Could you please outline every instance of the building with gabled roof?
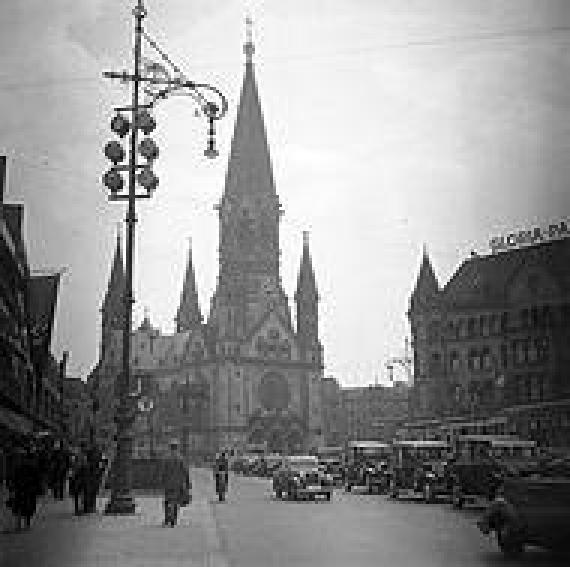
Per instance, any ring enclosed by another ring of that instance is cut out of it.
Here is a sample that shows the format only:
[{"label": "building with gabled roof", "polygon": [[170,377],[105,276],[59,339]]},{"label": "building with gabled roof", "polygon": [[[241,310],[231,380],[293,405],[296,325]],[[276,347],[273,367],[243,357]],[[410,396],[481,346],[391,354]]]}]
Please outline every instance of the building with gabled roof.
[{"label": "building with gabled roof", "polygon": [[[255,76],[252,41],[248,40],[244,48],[246,56],[245,71],[232,139],[223,195],[216,208],[219,219],[219,271],[216,287],[205,323],[200,310],[192,254],[189,250],[180,303],[175,316],[176,332],[168,336],[153,327],[148,316],[132,335],[132,363],[136,386],[149,403],[142,402],[136,426],[135,454],[143,456],[160,452],[172,436],[179,436],[188,458],[203,457],[223,447],[242,449],[248,444],[264,444],[269,451],[294,452],[320,445],[322,436],[321,403],[321,381],[323,373],[323,351],[319,338],[317,285],[310,252],[308,233],[304,233],[297,289],[295,293],[296,321],[294,326],[287,295],[282,285],[280,270],[279,224],[283,213],[276,190],[265,126]],[[98,386],[109,414],[107,419],[101,420],[102,427],[109,426],[114,408],[112,388],[121,364],[121,319],[114,316],[125,309],[110,299],[122,294],[122,264],[118,245],[106,298],[103,304],[103,328],[100,360],[92,375],[92,383]],[[104,443],[113,443],[106,433]]]},{"label": "building with gabled roof", "polygon": [[565,238],[487,255],[472,255],[461,264],[446,285],[440,287],[428,257],[425,253],[408,312],[414,344],[414,385],[411,406],[415,419],[484,418],[501,418],[504,431],[516,432],[547,444],[570,445],[570,382],[568,375],[570,352],[567,346],[570,340],[570,238]]}]

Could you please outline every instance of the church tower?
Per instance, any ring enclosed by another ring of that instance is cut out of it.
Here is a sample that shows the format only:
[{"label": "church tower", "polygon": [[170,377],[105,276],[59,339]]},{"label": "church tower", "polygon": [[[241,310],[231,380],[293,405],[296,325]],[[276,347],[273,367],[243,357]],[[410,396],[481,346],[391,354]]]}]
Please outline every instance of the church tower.
[{"label": "church tower", "polygon": [[440,390],[443,385],[443,368],[444,356],[441,337],[442,333],[442,315],[440,296],[441,290],[426,248],[424,245],[418,278],[413,292],[410,299],[410,307],[408,313],[414,350],[414,381],[410,407],[412,414],[416,417],[427,417],[439,408],[441,402],[444,398]]},{"label": "church tower", "polygon": [[245,71],[231,146],[223,196],[217,208],[219,216],[219,256],[220,268],[215,295],[212,300],[209,324],[215,327],[218,337],[233,341],[243,339],[271,301],[276,304],[286,319],[291,320],[286,297],[282,289],[280,275],[279,223],[282,212],[276,191],[265,127],[255,76],[253,60],[254,46],[248,29],[248,39],[244,47],[246,58]]},{"label": "church tower", "polygon": [[314,362],[321,362],[321,356],[318,329],[318,305],[319,297],[309,247],[309,234],[306,230],[303,234],[303,249],[297,284],[297,289],[294,297],[297,309],[297,333],[302,352],[302,356],[306,360]]},{"label": "church tower", "polygon": [[117,233],[116,247],[107,289],[101,308],[102,318],[102,332],[100,358],[102,359],[106,356],[106,351],[112,341],[112,336],[114,331],[122,331],[124,327],[125,317],[124,295],[125,285],[125,277],[121,249],[120,235]]},{"label": "church tower", "polygon": [[189,247],[186,271],[183,286],[180,303],[175,320],[176,324],[176,332],[179,333],[196,329],[200,327],[202,323],[202,316],[200,311],[199,302],[196,286],[196,283],[192,257],[191,243]]}]

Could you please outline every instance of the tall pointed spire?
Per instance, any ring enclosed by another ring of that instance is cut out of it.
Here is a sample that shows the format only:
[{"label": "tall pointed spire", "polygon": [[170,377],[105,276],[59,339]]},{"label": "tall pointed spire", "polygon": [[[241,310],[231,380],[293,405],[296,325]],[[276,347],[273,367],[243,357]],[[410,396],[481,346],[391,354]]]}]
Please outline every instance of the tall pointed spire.
[{"label": "tall pointed spire", "polygon": [[298,275],[297,288],[295,295],[295,300],[300,301],[304,299],[308,300],[317,301],[319,298],[316,284],[316,280],[312,264],[311,254],[309,248],[309,231],[303,231],[303,249],[300,267]]},{"label": "tall pointed spire", "polygon": [[440,291],[440,287],[427,251],[427,247],[424,243],[422,251],[422,261],[418,277],[415,288],[412,294],[412,298],[418,298],[429,299],[437,296]]},{"label": "tall pointed spire", "polygon": [[117,328],[121,328],[124,312],[123,308],[124,304],[125,276],[121,250],[121,244],[120,231],[118,228],[117,235],[115,252],[107,289],[103,302],[101,310],[106,321],[112,321],[113,327]]},{"label": "tall pointed spire", "polygon": [[178,308],[177,314],[175,319],[176,323],[177,332],[182,332],[191,330],[201,325],[202,321],[202,316],[200,311],[199,302],[196,285],[195,275],[193,266],[191,242],[189,242],[188,257],[186,270],[180,304]]},{"label": "tall pointed spire", "polygon": [[254,47],[251,30],[251,19],[247,18],[247,38],[244,48],[246,59],[245,71],[233,135],[225,185],[225,195],[241,195],[275,194],[275,188],[271,162],[264,121],[255,78],[253,61]]}]

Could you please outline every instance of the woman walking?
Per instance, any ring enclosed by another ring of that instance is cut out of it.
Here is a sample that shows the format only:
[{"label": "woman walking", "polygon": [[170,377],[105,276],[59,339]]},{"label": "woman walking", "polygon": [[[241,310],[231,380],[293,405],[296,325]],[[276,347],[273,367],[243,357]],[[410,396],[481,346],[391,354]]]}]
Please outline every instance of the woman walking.
[{"label": "woman walking", "polygon": [[173,527],[177,523],[179,507],[188,504],[190,499],[191,483],[189,476],[188,470],[179,454],[178,449],[179,445],[177,439],[170,442],[170,454],[163,464],[162,477],[162,483],[164,490],[164,512],[165,514],[164,525]]}]

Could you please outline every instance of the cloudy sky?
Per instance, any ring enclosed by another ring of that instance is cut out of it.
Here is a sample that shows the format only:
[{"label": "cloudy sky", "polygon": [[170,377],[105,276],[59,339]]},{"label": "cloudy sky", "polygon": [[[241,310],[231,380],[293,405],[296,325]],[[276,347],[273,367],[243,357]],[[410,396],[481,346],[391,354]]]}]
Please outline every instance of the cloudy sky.
[{"label": "cloudy sky", "polygon": [[[304,0],[246,2],[242,0],[147,0],[147,30],[192,79],[218,85],[231,101],[230,116],[219,129],[220,159],[211,161],[204,159],[206,124],[194,116],[191,100],[181,97],[163,102],[156,113],[161,154],[156,167],[161,183],[152,201],[140,203],[136,255],[136,323],[147,306],[154,323],[171,333],[182,284],[188,240],[191,236],[201,304],[206,314],[217,275],[218,222],[213,208],[221,194],[243,68],[244,17],[249,10],[254,20],[257,78],[269,139],[278,193],[285,210],[281,227],[282,277],[286,291],[292,296],[302,245],[301,231],[308,228],[321,297],[321,324],[327,371],[348,386],[386,380],[385,359],[403,352],[404,337],[409,333],[405,315],[424,243],[443,284],[472,249],[487,254],[489,237],[511,230],[568,218],[570,207],[570,2],[564,0]],[[133,0],[21,0],[3,3],[0,21],[0,148],[9,158],[7,201],[25,202],[27,246],[32,267],[68,267],[62,282],[53,346],[54,353],[71,350],[70,372],[84,377],[97,360],[101,304],[112,258],[117,223],[124,218],[124,206],[107,201],[100,179],[107,165],[100,149],[111,136],[109,126],[113,106],[128,103],[128,88],[101,78],[102,70],[129,68]]]}]

